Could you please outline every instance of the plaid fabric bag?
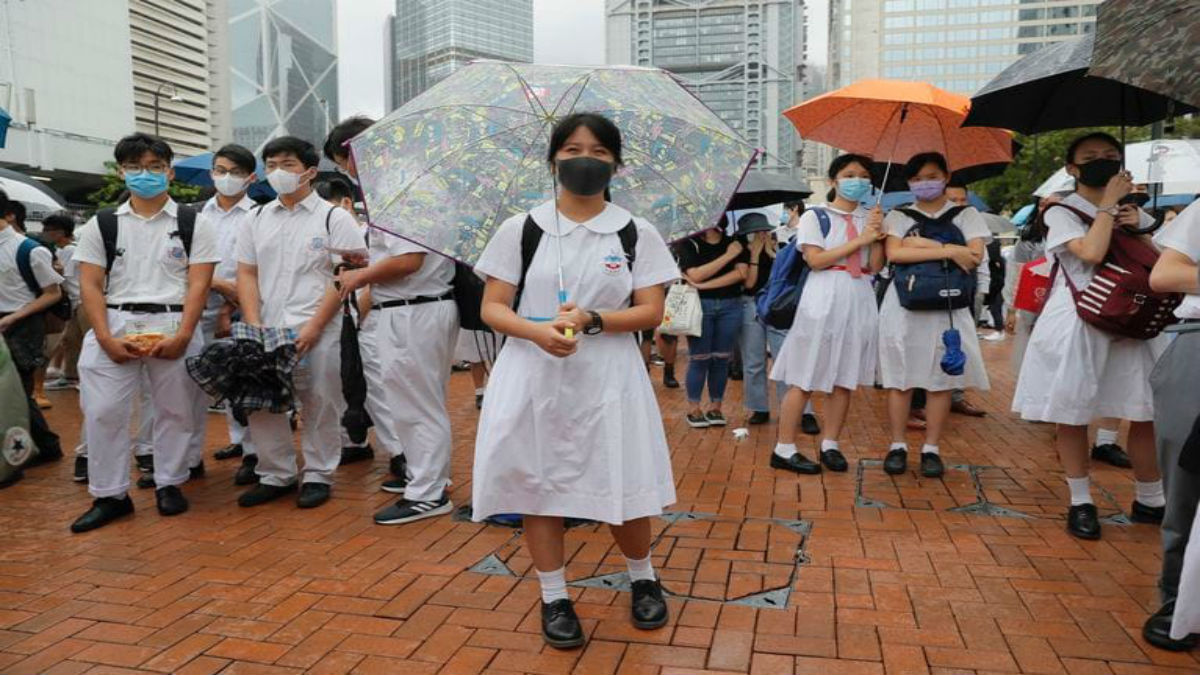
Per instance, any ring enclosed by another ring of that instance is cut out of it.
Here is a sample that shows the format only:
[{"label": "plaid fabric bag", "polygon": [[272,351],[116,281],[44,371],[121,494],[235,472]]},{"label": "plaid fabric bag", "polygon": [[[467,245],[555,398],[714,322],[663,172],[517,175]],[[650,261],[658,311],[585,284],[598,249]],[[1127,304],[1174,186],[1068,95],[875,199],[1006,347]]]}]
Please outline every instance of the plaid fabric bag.
[{"label": "plaid fabric bag", "polygon": [[251,326],[240,322],[233,325],[231,337],[215,341],[205,347],[200,355],[188,358],[186,364],[189,374],[200,388],[219,402],[229,402],[233,417],[241,424],[248,424],[248,414],[258,409],[278,414],[295,410],[295,390],[291,375],[299,359],[295,344],[295,331],[285,328]]}]

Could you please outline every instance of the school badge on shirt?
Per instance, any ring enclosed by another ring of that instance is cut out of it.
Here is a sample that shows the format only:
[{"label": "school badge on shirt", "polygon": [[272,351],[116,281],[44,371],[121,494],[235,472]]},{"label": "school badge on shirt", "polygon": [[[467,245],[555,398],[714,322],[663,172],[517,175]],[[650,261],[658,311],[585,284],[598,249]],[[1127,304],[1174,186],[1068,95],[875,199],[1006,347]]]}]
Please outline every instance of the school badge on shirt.
[{"label": "school badge on shirt", "polygon": [[310,250],[315,251],[322,251],[325,247],[325,237],[313,237],[309,245]]},{"label": "school badge on shirt", "polygon": [[179,261],[184,259],[185,255],[185,250],[183,246],[172,246],[168,251],[169,257],[173,260]]},{"label": "school badge on shirt", "polygon": [[602,263],[604,272],[609,275],[613,275],[618,274],[625,262],[625,258],[623,253],[613,250],[602,258]]}]

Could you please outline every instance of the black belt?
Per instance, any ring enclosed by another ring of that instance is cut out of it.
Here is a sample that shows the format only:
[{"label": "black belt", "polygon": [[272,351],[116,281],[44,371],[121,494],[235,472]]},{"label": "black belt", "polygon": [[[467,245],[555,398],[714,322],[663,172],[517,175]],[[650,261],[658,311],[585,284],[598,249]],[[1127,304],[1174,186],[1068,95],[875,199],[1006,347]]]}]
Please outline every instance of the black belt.
[{"label": "black belt", "polygon": [[184,311],[184,305],[164,304],[136,303],[124,303],[122,304],[108,304],[106,308],[122,311],[138,313],[160,314],[161,313],[176,313]]},{"label": "black belt", "polygon": [[417,305],[445,301],[453,299],[453,292],[448,292],[443,295],[438,297],[426,296],[420,296],[410,299],[403,299],[387,301],[372,305],[371,308],[376,310],[395,307]]}]

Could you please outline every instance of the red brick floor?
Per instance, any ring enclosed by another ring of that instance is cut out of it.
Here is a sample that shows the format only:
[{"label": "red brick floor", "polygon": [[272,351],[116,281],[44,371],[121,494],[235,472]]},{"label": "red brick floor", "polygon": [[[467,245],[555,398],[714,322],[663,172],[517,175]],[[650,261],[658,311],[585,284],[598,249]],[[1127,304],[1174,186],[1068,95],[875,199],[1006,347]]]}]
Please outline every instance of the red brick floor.
[{"label": "red brick floor", "polygon": [[[1196,656],[1158,651],[1140,640],[1140,624],[1155,604],[1160,541],[1153,527],[1107,524],[1101,542],[1076,542],[1062,529],[1065,494],[1047,426],[1023,424],[1007,412],[1012,387],[1007,344],[985,343],[995,390],[972,398],[991,413],[985,420],[956,417],[942,453],[955,468],[941,481],[887,477],[873,461],[845,474],[799,477],[767,468],[774,427],[758,428],[741,444],[726,430],[691,431],[682,420],[683,393],[660,391],[674,453],[679,502],[673,509],[705,515],[657,524],[656,564],[671,591],[693,599],[671,599],[671,623],[660,631],[638,632],[626,620],[628,596],[601,583],[572,589],[591,641],[584,649],[565,653],[544,647],[538,633],[538,587],[531,579],[468,570],[493,553],[515,575],[527,574],[530,562],[513,530],[442,518],[399,527],[375,527],[369,516],[392,499],[376,488],[387,472],[384,459],[341,469],[332,502],[315,511],[300,511],[286,501],[249,511],[235,506],[234,463],[208,460],[208,476],[185,487],[193,509],[177,519],[158,517],[150,491],[136,492],[137,515],[87,535],[71,536],[66,527],[90,502],[83,487],[70,481],[71,461],[29,471],[26,480],[0,494],[0,672],[6,675],[92,673],[266,674],[277,673],[674,673],[697,672],[808,673],[1109,673],[1134,675],[1200,672]],[[883,395],[871,390],[856,397],[844,448],[852,460],[878,460],[886,443]],[[451,385],[456,444],[453,499],[468,503],[475,414],[468,375],[458,374]],[[604,529],[586,525],[568,532],[568,578],[578,580],[622,569]],[[1132,499],[1130,472],[1099,467],[1102,512],[1113,516]],[[72,444],[79,420],[74,392],[52,393],[51,422]],[[782,587],[786,608],[757,608],[729,601]],[[223,444],[223,423],[212,415],[208,445]],[[979,515],[980,508],[1007,508],[1027,516]],[[740,399],[740,384],[732,384],[731,411]]]}]

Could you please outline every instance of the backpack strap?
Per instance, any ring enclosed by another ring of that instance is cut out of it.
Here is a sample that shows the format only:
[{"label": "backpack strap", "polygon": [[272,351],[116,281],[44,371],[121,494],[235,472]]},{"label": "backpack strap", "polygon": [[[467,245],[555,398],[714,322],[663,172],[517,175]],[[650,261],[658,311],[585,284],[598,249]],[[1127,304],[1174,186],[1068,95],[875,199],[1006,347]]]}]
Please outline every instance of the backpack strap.
[{"label": "backpack strap", "polygon": [[823,237],[828,237],[831,230],[831,220],[827,211],[823,208],[813,208],[812,210],[816,215],[818,219],[821,232]]},{"label": "backpack strap", "polygon": [[36,278],[32,268],[31,259],[32,251],[42,245],[34,239],[27,237],[20,243],[16,253],[16,262],[20,275],[29,289],[35,297],[40,296],[42,289]]},{"label": "backpack strap", "polygon": [[331,222],[332,214],[337,207],[331,206],[329,210],[327,211],[325,219],[325,227],[327,235],[331,234]]},{"label": "backpack strap", "polygon": [[1090,226],[1094,221],[1094,217],[1073,206],[1059,202],[1055,202],[1047,206],[1042,212],[1043,218],[1046,212],[1053,208],[1062,208],[1068,210],[1079,218],[1085,225]]},{"label": "backpack strap", "polygon": [[197,215],[197,211],[193,207],[186,205],[177,205],[177,233],[183,245],[185,252],[190,262],[191,251]]},{"label": "backpack strap", "polygon": [[914,221],[914,225],[906,231],[905,236],[911,236],[914,232],[924,236],[924,226],[935,223],[945,225],[954,226],[953,222],[955,218],[963,212],[969,206],[954,206],[936,218],[933,218],[915,208],[901,207],[894,209],[904,214]]},{"label": "backpack strap", "polygon": [[638,231],[635,222],[631,219],[618,233],[629,270],[632,274],[634,263],[636,259],[636,248],[638,241]]},{"label": "backpack strap", "polygon": [[110,273],[118,255],[122,255],[123,251],[117,249],[118,219],[115,208],[100,209],[96,214],[99,230],[105,252],[106,262],[105,269],[106,275]]},{"label": "backpack strap", "polygon": [[526,284],[526,277],[543,235],[543,231],[534,220],[531,215],[527,215],[522,228],[520,248],[521,258],[521,271],[513,304],[514,308],[518,307]]}]

